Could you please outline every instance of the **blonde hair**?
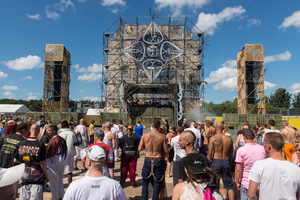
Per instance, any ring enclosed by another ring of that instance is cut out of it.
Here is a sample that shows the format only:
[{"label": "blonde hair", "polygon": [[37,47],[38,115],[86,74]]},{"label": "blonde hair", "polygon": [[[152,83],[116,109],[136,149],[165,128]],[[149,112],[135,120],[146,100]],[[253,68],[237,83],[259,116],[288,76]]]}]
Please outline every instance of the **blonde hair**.
[{"label": "blonde hair", "polygon": [[230,131],[228,126],[225,124],[224,123],[223,128],[224,134],[229,137],[231,137]]},{"label": "blonde hair", "polygon": [[106,127],[106,124],[103,124],[102,126],[102,130],[105,131]]},{"label": "blonde hair", "polygon": [[298,146],[300,142],[300,135],[299,135],[295,137],[294,141]]},{"label": "blonde hair", "polygon": [[128,128],[128,132],[127,130],[128,134],[128,137],[131,138],[132,137],[133,129],[133,125],[129,125]]},{"label": "blonde hair", "polygon": [[47,129],[48,127],[49,129],[49,125],[47,124],[45,124],[43,128],[43,131],[39,133],[39,135],[37,137],[38,140],[40,141],[40,140],[45,133]]}]

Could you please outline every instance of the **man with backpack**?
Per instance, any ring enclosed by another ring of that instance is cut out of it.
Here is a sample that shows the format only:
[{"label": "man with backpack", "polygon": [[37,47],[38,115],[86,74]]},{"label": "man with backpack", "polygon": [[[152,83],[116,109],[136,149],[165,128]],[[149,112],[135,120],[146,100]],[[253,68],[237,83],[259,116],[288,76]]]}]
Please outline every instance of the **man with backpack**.
[{"label": "man with backpack", "polygon": [[64,171],[64,167],[67,160],[67,145],[65,140],[61,137],[57,135],[58,129],[56,125],[52,125],[48,128],[50,128],[53,135],[54,135],[50,141],[49,140],[47,151],[47,169],[52,197],[53,200],[60,199],[62,199],[64,194],[63,177]]},{"label": "man with backpack", "polygon": [[69,186],[72,181],[72,173],[74,169],[74,163],[75,147],[74,145],[77,141],[75,134],[69,127],[69,125],[68,121],[64,120],[61,123],[61,128],[58,132],[58,135],[64,139],[66,139],[65,140],[67,144],[68,155],[66,163],[66,172],[68,175],[68,185],[69,183]]},{"label": "man with backpack", "polygon": [[85,122],[83,118],[81,118],[79,122],[79,125],[76,126],[74,130],[78,138],[79,134],[81,135],[82,141],[79,145],[75,147],[76,153],[76,154],[74,157],[74,166],[75,170],[78,170],[77,163],[77,162],[80,157],[82,164],[83,167],[82,172],[88,171],[87,170],[85,166],[85,156],[84,149],[88,147],[87,146],[89,143],[89,139],[88,135],[87,128],[85,125]]}]

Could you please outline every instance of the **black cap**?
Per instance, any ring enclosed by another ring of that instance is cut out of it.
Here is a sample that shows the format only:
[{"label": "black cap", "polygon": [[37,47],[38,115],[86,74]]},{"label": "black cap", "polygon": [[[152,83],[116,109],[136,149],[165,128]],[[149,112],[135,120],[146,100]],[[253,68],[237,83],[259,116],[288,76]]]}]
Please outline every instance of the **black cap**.
[{"label": "black cap", "polygon": [[208,161],[206,157],[203,154],[199,153],[192,153],[187,155],[185,160],[184,161],[184,165],[188,165],[191,170],[194,174],[197,174],[206,173],[206,167],[208,167]]},{"label": "black cap", "polygon": [[104,130],[98,129],[96,131],[95,129],[95,134],[96,134],[100,137],[104,138],[105,135],[103,131]]}]

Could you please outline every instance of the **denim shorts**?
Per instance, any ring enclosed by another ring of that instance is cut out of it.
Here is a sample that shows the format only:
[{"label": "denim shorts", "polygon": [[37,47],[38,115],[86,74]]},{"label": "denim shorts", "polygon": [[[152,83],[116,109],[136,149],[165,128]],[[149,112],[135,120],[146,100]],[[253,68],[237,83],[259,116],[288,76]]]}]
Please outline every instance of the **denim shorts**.
[{"label": "denim shorts", "polygon": [[[228,189],[229,190],[233,188],[233,182],[231,174],[231,167],[228,159],[213,159],[212,164],[211,162],[210,168],[214,170],[218,169],[220,166],[221,174],[223,178],[224,189]],[[219,185],[218,186],[219,188]]]}]

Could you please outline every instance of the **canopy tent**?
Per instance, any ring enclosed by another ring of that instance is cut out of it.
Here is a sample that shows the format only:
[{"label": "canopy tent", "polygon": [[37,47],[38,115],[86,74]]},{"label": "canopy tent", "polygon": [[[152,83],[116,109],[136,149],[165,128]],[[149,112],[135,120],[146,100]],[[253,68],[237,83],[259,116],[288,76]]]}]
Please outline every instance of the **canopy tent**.
[{"label": "canopy tent", "polygon": [[87,113],[85,114],[88,115],[100,115],[100,113],[102,113],[104,109],[88,109]]},{"label": "canopy tent", "polygon": [[23,104],[0,104],[0,113],[10,113],[19,114],[23,114],[29,111],[29,109]]}]

